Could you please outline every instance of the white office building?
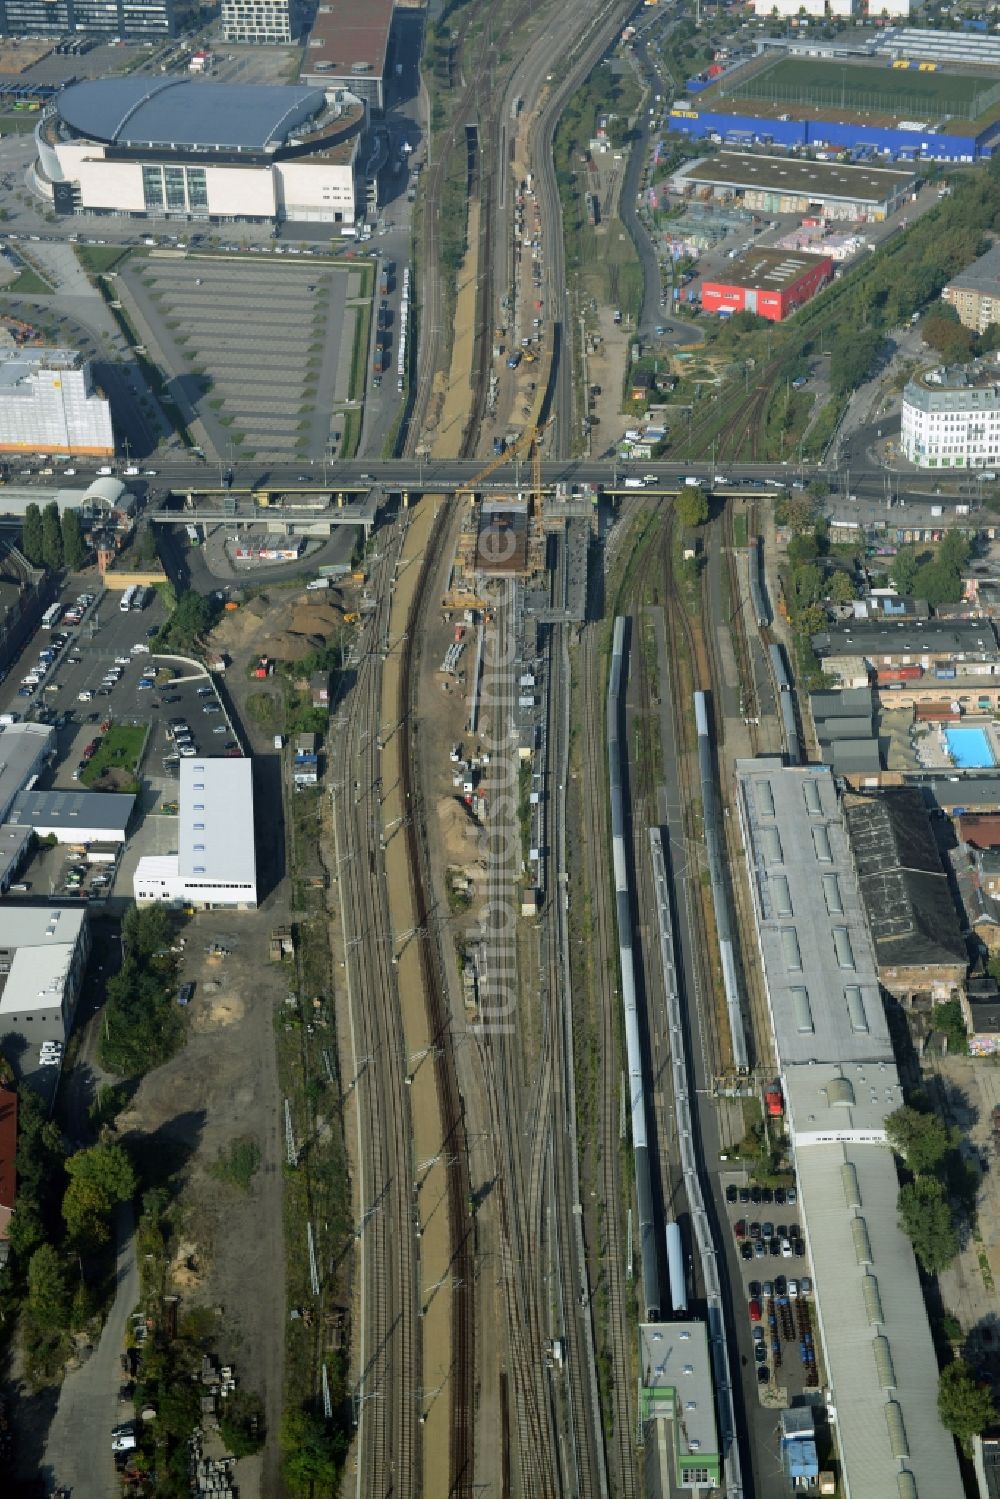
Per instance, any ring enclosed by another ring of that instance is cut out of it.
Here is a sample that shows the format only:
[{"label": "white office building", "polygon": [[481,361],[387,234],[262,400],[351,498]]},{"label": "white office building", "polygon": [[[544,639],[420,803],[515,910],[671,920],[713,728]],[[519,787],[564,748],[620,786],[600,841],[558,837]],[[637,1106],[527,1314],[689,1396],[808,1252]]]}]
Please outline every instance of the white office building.
[{"label": "white office building", "polygon": [[901,422],[901,448],[904,458],[922,468],[982,469],[995,467],[1000,461],[1000,366],[986,364],[954,368],[939,368],[909,382],[904,389]]},{"label": "white office building", "polygon": [[177,907],[255,909],[257,896],[252,770],[249,758],[211,758],[200,756],[181,760],[176,854],[143,856],[138,862],[132,884],[137,904],[162,903]]},{"label": "white office building", "polygon": [[289,45],[296,33],[296,22],[292,0],[222,0],[221,18],[225,42],[233,43]]},{"label": "white office building", "polygon": [[75,352],[66,349],[33,347],[29,348],[0,349],[0,452],[54,451],[75,456],[108,457],[115,453],[109,401],[94,386],[90,363]]},{"label": "white office building", "polygon": [[855,0],[750,0],[756,16],[765,17],[796,18],[800,16],[821,20],[831,17],[850,18],[856,10]]},{"label": "white office building", "polygon": [[43,1041],[63,1041],[71,1029],[91,942],[85,909],[73,907],[32,907],[19,903],[0,906],[0,1032],[3,1048],[22,1074],[32,1070],[38,1063],[38,1049]]}]

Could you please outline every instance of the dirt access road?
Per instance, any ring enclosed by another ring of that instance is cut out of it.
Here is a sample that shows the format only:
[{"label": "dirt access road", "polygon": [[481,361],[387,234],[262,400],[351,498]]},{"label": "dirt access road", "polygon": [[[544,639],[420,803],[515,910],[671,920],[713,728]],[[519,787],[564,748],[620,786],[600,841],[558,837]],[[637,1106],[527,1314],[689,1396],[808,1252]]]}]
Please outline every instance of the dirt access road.
[{"label": "dirt access road", "polygon": [[[234,1362],[240,1386],[259,1392],[265,1404],[268,1438],[263,1455],[238,1464],[238,1483],[242,1499],[259,1499],[279,1493],[277,1438],[282,1406],[284,1341],[286,1325],[282,1215],[283,1140],[274,1038],[274,1015],[288,993],[288,973],[267,961],[270,925],[286,918],[273,899],[266,914],[201,913],[185,923],[186,951],[179,978],[196,981],[188,1043],[176,1058],[145,1078],[119,1126],[126,1139],[141,1135],[177,1157],[181,1182],[181,1228],[171,1268],[172,1290],[180,1296],[180,1314],[194,1306],[220,1307],[218,1350],[223,1362]],[[221,1153],[240,1137],[253,1137],[262,1157],[248,1193],[218,1180],[211,1172]],[[204,948],[215,941],[233,949],[225,960],[207,957]]]}]

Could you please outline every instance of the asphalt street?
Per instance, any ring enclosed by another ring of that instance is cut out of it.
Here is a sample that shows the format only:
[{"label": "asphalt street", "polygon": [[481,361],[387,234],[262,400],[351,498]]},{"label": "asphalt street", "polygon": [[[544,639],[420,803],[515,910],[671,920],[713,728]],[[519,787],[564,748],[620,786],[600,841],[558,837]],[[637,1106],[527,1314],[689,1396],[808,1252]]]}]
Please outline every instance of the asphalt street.
[{"label": "asphalt street", "polygon": [[54,1485],[65,1484],[78,1499],[108,1495],[117,1490],[111,1435],[114,1426],[132,1417],[132,1406],[119,1404],[118,1392],[122,1378],[120,1356],[125,1349],[127,1324],[139,1300],[139,1280],[136,1260],[132,1206],[123,1204],[116,1213],[117,1254],[114,1301],[108,1313],[98,1345],[84,1364],[66,1375],[46,1442],[42,1472]]}]

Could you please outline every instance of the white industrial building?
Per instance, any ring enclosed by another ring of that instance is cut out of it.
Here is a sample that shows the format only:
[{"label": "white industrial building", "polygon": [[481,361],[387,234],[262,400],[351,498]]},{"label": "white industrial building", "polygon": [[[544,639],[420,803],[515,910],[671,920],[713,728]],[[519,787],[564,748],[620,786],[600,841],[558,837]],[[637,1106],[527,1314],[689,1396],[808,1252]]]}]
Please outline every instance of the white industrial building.
[{"label": "white industrial building", "polygon": [[1000,464],[1000,369],[995,363],[933,370],[907,383],[903,393],[901,424],[901,452],[907,460],[923,468],[982,469]]},{"label": "white industrial building", "polygon": [[37,1065],[39,1045],[45,1041],[64,1041],[71,1028],[90,948],[90,938],[85,909],[77,907],[34,907],[21,903],[0,905],[0,1035],[4,1052],[23,1074]]},{"label": "white industrial building", "polygon": [[229,43],[263,45],[290,45],[296,34],[293,0],[221,0],[221,20],[224,40]]},{"label": "white industrial building", "polygon": [[131,794],[49,789],[44,791],[26,790],[19,793],[11,806],[7,820],[8,825],[29,828],[40,838],[53,838],[57,843],[84,846],[92,844],[124,844],[136,799]]},{"label": "white industrial building", "polygon": [[44,767],[48,756],[55,750],[55,731],[51,726],[34,723],[0,724],[0,823],[8,823],[15,798]]},{"label": "white industrial building", "polygon": [[137,864],[133,883],[135,902],[214,908],[254,909],[257,904],[257,889],[252,772],[250,759],[197,757],[181,760],[176,854],[143,856]]},{"label": "white industrial building", "polygon": [[0,348],[0,452],[58,452],[76,456],[109,457],[115,453],[109,401],[95,387],[90,363],[73,351],[56,347]]},{"label": "white industrial building", "polygon": [[832,17],[850,18],[856,11],[855,0],[751,0],[752,7],[756,16],[761,17],[777,16],[783,18],[793,18],[803,16],[813,19],[825,19],[828,15]]},{"label": "white industrial building", "polygon": [[184,77],[137,76],[84,81],[62,89],[37,126],[34,185],[59,214],[90,213],[200,221],[307,222],[353,225],[355,218],[354,163],[367,114],[363,102],[348,91],[289,85],[228,84]]},{"label": "white industrial building", "polygon": [[954,1444],[937,1413],[937,1364],[912,1247],[897,1225],[898,1175],[886,1138],[885,1120],[903,1101],[851,850],[833,775],[826,767],[786,768],[776,758],[737,762],[738,806],[752,892],[755,926],[796,1169],[803,1234],[814,1271],[815,1310],[841,1461],[843,1490],[854,1499],[885,1499],[889,1494],[958,1495],[963,1491]]}]

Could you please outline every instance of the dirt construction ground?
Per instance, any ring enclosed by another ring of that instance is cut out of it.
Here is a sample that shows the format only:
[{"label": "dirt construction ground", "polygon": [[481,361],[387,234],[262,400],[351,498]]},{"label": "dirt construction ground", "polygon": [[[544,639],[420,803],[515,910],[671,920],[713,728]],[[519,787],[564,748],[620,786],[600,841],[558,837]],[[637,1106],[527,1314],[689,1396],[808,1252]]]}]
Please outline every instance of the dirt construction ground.
[{"label": "dirt construction ground", "polygon": [[[269,1442],[262,1456],[240,1462],[238,1480],[241,1499],[266,1499],[279,1491],[277,1438],[282,1402],[282,1360],[286,1321],[282,1224],[282,1143],[274,1039],[274,1015],[289,989],[286,971],[267,960],[270,921],[283,919],[276,909],[268,917],[201,912],[185,924],[186,949],[178,978],[195,982],[188,1043],[176,1058],[144,1079],[130,1109],[118,1120],[121,1133],[154,1136],[159,1147],[176,1154],[180,1169],[182,1226],[171,1272],[181,1311],[197,1305],[220,1308],[218,1349],[223,1362],[234,1362],[240,1385],[259,1392],[265,1403]],[[262,1157],[248,1194],[216,1179],[209,1170],[236,1137],[254,1137]],[[204,948],[215,941],[232,949],[228,959],[210,958]]]}]

